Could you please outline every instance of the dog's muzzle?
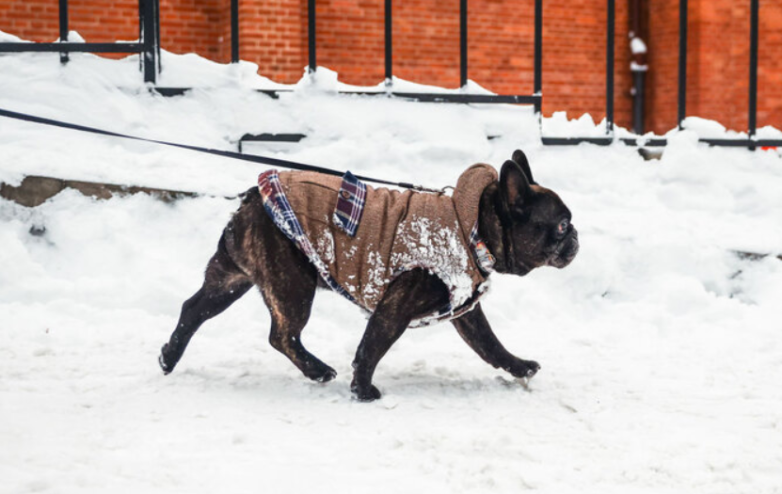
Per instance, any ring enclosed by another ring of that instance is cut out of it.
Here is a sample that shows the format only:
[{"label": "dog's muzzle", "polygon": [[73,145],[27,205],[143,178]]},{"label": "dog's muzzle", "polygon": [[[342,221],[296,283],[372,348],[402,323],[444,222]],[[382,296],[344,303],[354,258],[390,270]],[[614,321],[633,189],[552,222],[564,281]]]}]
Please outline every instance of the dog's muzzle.
[{"label": "dog's muzzle", "polygon": [[560,269],[565,267],[571,263],[576,256],[579,250],[578,234],[574,227],[569,234],[560,242],[554,254],[549,261],[549,265]]}]

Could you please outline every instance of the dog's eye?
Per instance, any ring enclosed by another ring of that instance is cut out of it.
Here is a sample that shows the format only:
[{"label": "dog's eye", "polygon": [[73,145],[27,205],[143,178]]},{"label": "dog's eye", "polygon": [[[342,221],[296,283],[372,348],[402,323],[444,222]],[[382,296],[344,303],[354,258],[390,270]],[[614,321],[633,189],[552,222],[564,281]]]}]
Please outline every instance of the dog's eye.
[{"label": "dog's eye", "polygon": [[557,229],[557,235],[561,237],[562,236],[567,232],[569,225],[569,221],[568,219],[564,219],[558,224]]}]

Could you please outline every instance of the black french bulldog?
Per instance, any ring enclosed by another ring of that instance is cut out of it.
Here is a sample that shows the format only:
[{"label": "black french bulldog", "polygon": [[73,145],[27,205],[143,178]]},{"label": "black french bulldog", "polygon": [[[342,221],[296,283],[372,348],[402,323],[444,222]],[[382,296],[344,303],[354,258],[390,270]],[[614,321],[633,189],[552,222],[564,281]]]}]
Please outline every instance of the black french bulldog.
[{"label": "black french bulldog", "polygon": [[[321,382],[332,381],[337,372],[304,349],[300,335],[308,320],[316,288],[325,286],[316,270],[301,251],[275,225],[265,211],[257,187],[246,192],[242,204],[229,223],[220,239],[217,251],[208,263],[204,283],[200,290],[183,304],[180,319],[168,343],[163,346],[158,362],[167,375],[173,370],[194,333],[207,320],[219,314],[241,297],[254,285],[258,286],[269,309],[272,321],[270,344],[290,359],[308,378]],[[500,179],[486,187],[481,195],[479,214],[479,233],[496,260],[494,271],[522,276],[541,266],[565,267],[573,260],[579,249],[577,232],[571,222],[571,213],[556,193],[534,182],[526,156],[519,150],[501,168]],[[358,400],[371,402],[382,395],[372,383],[372,376],[380,360],[413,320],[428,315],[449,302],[449,290],[438,277],[422,269],[414,269],[398,275],[389,285],[368,323],[354,360],[354,376],[350,388]],[[497,339],[478,304],[473,310],[451,321],[462,338],[486,362],[517,377],[530,378],[541,368],[537,362],[518,358],[507,351]]]}]

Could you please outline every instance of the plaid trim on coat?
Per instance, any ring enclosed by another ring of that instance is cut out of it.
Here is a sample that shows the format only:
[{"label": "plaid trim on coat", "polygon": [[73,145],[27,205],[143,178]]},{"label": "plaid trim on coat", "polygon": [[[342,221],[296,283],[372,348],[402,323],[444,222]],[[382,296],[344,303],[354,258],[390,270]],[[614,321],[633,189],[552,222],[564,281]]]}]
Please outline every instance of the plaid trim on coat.
[{"label": "plaid trim on coat", "polygon": [[347,170],[343,178],[339,192],[333,218],[335,224],[344,230],[351,237],[355,236],[357,228],[361,218],[366,198],[366,185],[360,181]]},{"label": "plaid trim on coat", "polygon": [[[259,187],[267,213],[286,236],[291,239],[313,264],[328,286],[369,312],[373,312],[390,282],[402,272],[422,268],[440,278],[449,290],[450,303],[432,314],[413,322],[411,326],[427,325],[433,322],[457,317],[473,308],[487,288],[492,257],[477,235],[477,226],[480,196],[486,187],[497,180],[497,171],[488,165],[474,165],[462,174],[452,196],[377,188],[365,186],[365,198],[359,199],[357,186],[345,199],[341,194],[346,188],[354,185],[351,180],[310,172],[266,172],[259,177]],[[363,200],[363,211],[353,209]],[[353,232],[342,229],[346,225]]]},{"label": "plaid trim on coat", "polygon": [[258,179],[258,186],[264,207],[275,224],[307,257],[314,266],[322,278],[331,289],[355,303],[355,300],[333,277],[304,232],[281,186],[278,173],[274,170],[270,170],[261,174]]}]

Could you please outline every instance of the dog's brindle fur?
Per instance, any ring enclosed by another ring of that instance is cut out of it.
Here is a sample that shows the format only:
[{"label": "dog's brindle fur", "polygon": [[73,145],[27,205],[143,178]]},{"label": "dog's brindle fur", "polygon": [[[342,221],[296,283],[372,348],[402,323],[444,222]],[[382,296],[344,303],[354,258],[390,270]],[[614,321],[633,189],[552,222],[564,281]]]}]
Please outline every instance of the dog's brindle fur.
[{"label": "dog's brindle fur", "polygon": [[[274,224],[265,211],[257,187],[246,193],[242,204],[224,231],[216,252],[207,265],[204,284],[198,292],[183,304],[180,320],[168,343],[163,346],[159,361],[166,374],[173,370],[194,333],[207,320],[221,313],[242,296],[254,285],[259,288],[271,315],[270,344],[286,356],[309,378],[319,382],[328,382],[336,376],[336,371],[307,351],[301,343],[301,333],[308,321],[316,288],[325,286],[315,269],[302,252]],[[577,233],[570,223],[571,213],[555,193],[535,184],[524,153],[518,151],[502,167],[499,182],[488,186],[480,198],[479,233],[496,259],[495,271],[523,276],[536,267],[550,265],[561,268],[570,263],[578,251]],[[398,276],[391,282],[370,318],[353,362],[354,372],[351,389],[358,401],[370,401],[380,398],[380,392],[372,383],[373,374],[379,362],[412,321],[431,314],[449,302],[449,290],[440,279],[423,269],[413,269]],[[461,337],[486,362],[517,377],[531,378],[540,368],[539,363],[518,358],[506,350],[496,337],[478,304],[473,310],[452,321]]]}]

